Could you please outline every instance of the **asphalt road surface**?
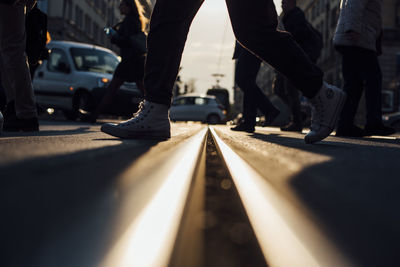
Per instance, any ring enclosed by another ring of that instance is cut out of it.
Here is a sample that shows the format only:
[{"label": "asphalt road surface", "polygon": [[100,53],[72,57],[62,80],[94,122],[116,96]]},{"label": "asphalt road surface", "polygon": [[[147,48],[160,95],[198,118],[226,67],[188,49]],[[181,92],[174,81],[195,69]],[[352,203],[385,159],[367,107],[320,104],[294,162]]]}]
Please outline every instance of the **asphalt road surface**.
[{"label": "asphalt road surface", "polygon": [[[104,232],[114,223],[115,210],[121,205],[117,194],[127,194],[128,188],[144,182],[147,173],[152,171],[170,156],[173,149],[206,127],[197,123],[173,123],[171,139],[163,142],[136,140],[121,140],[100,132],[100,125],[52,120],[41,121],[41,131],[37,133],[4,133],[0,137],[0,206],[1,266],[35,266],[48,247],[60,242],[57,236],[64,235],[65,249],[78,246],[81,250],[68,256],[77,258],[85,256],[78,266],[90,266],[107,249],[105,243],[113,241]],[[399,135],[390,137],[373,137],[358,139],[329,137],[324,141],[310,146],[304,143],[304,134],[280,132],[277,128],[258,128],[254,134],[231,132],[228,126],[215,126],[215,130],[222,140],[274,187],[276,191],[314,220],[341,252],[358,266],[399,266],[400,236],[400,142]],[[88,232],[103,233],[101,238],[92,233],[90,241],[83,238]],[[57,266],[68,266],[61,263]]]}]

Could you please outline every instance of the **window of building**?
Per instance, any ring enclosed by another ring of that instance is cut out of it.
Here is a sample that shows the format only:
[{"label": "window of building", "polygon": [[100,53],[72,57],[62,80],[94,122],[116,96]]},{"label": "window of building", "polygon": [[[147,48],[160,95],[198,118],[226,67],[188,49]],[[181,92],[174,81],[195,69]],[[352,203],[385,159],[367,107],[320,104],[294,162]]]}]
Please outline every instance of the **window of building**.
[{"label": "window of building", "polygon": [[90,16],[86,14],[85,17],[85,33],[90,36],[91,36],[92,32],[91,34],[92,21],[90,17],[88,17]]},{"label": "window of building", "polygon": [[396,15],[395,13],[396,22],[396,26],[399,27],[400,27],[400,1],[397,1],[395,9]]},{"label": "window of building", "polygon": [[95,22],[93,22],[93,39],[97,42],[98,40],[100,28],[98,24]]},{"label": "window of building", "polygon": [[78,28],[83,29],[83,13],[82,9],[78,6],[76,4],[75,9],[75,18],[76,24]]},{"label": "window of building", "polygon": [[102,0],[101,3],[101,11],[104,16],[106,15],[107,11],[107,6],[106,2]]},{"label": "window of building", "polygon": [[73,19],[72,14],[73,5],[72,4],[72,0],[66,0],[65,5],[66,10],[65,11],[65,15],[67,19],[67,20],[71,20]]}]

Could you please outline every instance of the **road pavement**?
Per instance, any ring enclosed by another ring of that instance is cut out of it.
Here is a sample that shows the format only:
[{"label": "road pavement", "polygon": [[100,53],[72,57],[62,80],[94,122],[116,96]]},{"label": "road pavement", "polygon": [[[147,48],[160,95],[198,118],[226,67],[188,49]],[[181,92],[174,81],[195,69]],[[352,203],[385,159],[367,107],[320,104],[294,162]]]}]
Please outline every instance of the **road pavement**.
[{"label": "road pavement", "polygon": [[[59,120],[41,121],[41,131],[37,133],[4,133],[0,138],[0,206],[2,217],[0,232],[2,239],[1,250],[3,254],[1,266],[33,266],[49,250],[44,249],[58,242],[67,242],[62,246],[71,247],[79,245],[80,252],[63,252],[63,257],[83,258],[77,266],[99,266],[95,262],[108,248],[112,238],[107,235],[107,230],[116,223],[116,212],[121,206],[119,194],[128,195],[131,189],[145,182],[146,177],[170,157],[176,147],[201,131],[206,126],[198,123],[177,123],[172,125],[172,139],[163,142],[136,140],[123,140],[100,133],[100,126],[77,122],[67,122]],[[277,128],[257,128],[254,134],[241,133],[230,131],[228,126],[215,126],[215,133],[270,184],[281,195],[313,221],[340,250],[344,256],[350,258],[358,266],[396,266],[400,247],[400,215],[397,211],[400,203],[400,135],[389,137],[371,137],[362,139],[329,137],[324,141],[310,146],[304,143],[304,134],[280,132]],[[46,259],[50,262],[55,262],[51,257]],[[97,239],[96,233],[102,233]],[[68,266],[61,263],[57,266]],[[90,236],[91,240],[83,238]],[[56,253],[52,256],[57,259]]]}]

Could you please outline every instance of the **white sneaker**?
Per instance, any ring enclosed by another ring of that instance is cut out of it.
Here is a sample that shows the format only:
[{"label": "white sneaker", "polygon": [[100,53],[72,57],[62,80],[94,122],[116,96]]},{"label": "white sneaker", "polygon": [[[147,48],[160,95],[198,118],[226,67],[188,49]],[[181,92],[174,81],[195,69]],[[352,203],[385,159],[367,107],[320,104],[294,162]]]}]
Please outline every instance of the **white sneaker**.
[{"label": "white sneaker", "polygon": [[139,139],[151,139],[164,140],[170,138],[170,131],[169,108],[167,105],[159,104],[143,100],[139,106],[139,110],[135,113],[131,119],[120,123],[119,124],[109,123],[102,125],[101,131],[110,135],[122,138]]},{"label": "white sneaker", "polygon": [[310,131],[305,137],[305,143],[312,143],[323,140],[325,138],[330,135],[334,128],[341,112],[346,99],[346,95],[343,91],[336,87],[328,84],[324,82],[320,90],[315,97],[313,97],[310,101],[312,108],[312,114]]}]

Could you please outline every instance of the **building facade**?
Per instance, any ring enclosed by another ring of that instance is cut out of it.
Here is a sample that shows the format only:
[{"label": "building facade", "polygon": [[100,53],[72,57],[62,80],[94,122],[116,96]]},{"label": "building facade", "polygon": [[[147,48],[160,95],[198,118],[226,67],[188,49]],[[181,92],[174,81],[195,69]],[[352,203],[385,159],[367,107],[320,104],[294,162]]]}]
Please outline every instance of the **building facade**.
[{"label": "building facade", "polygon": [[[61,40],[74,41],[94,44],[107,47],[118,52],[117,48],[111,44],[109,38],[107,38],[104,32],[104,27],[116,25],[122,19],[118,8],[120,0],[44,0],[38,2],[39,8],[48,14],[48,29],[53,40]],[[148,17],[154,4],[149,0],[140,0],[146,9]]]}]

